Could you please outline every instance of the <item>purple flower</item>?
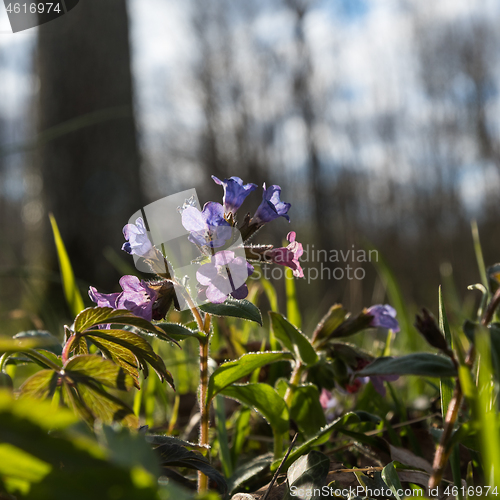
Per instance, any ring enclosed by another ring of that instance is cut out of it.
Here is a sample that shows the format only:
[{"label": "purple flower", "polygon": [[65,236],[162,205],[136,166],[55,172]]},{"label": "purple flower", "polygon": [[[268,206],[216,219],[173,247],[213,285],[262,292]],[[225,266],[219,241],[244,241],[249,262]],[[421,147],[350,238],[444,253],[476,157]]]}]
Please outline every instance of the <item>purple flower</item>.
[{"label": "purple flower", "polygon": [[96,302],[99,307],[110,307],[114,309],[127,309],[137,316],[147,320],[151,322],[153,305],[158,296],[157,292],[150,288],[144,281],[134,276],[125,275],[121,278],[119,282],[123,291],[119,293],[105,294],[99,293],[94,287],[90,287],[89,291],[89,295],[92,301]]},{"label": "purple flower", "polygon": [[393,330],[396,333],[400,331],[399,323],[396,319],[396,310],[389,305],[374,305],[367,309],[368,314],[374,316],[369,326],[385,328]]},{"label": "purple flower", "polygon": [[386,389],[384,383],[384,381],[392,382],[398,379],[400,377],[397,375],[384,375],[382,376],[376,376],[364,377],[362,378],[363,382],[368,383],[366,382],[371,381],[375,389],[381,396],[385,397],[386,393]]},{"label": "purple flower", "polygon": [[302,244],[296,241],[296,232],[288,232],[287,239],[290,243],[286,248],[284,247],[268,250],[265,255],[266,259],[270,259],[274,263],[286,266],[291,268],[295,277],[303,277],[304,275],[303,270],[298,259],[303,255],[303,248]]},{"label": "purple flower", "polygon": [[218,184],[223,186],[224,190],[224,196],[223,201],[225,212],[234,214],[240,207],[247,196],[258,187],[256,184],[251,183],[244,185],[242,179],[234,176],[222,181],[212,175],[212,179]]},{"label": "purple flower", "polygon": [[253,273],[254,269],[243,257],[236,257],[233,251],[226,250],[217,253],[211,257],[211,262],[200,266],[196,274],[197,281],[205,288],[206,298],[213,303],[223,303],[229,294],[238,299],[244,299],[248,294],[248,289],[245,280]]},{"label": "purple flower", "polygon": [[192,206],[187,206],[182,212],[182,223],[185,229],[192,234],[189,238],[192,242],[202,246],[208,245],[212,248],[217,248],[223,246],[227,240],[231,238],[232,234],[232,228],[228,222],[224,219],[224,209],[221,204],[214,202],[207,202],[201,212],[196,208]]},{"label": "purple flower", "polygon": [[156,253],[151,242],[148,237],[146,228],[142,217],[137,217],[135,224],[128,224],[124,226],[123,231],[124,236],[127,242],[123,244],[122,249],[129,254],[134,254],[141,257],[148,258],[155,258]]},{"label": "purple flower", "polygon": [[282,202],[280,199],[281,187],[277,185],[273,185],[266,189],[266,186],[264,182],[263,189],[264,187],[263,200],[252,218],[253,222],[260,226],[281,216],[285,217],[289,221],[290,221],[287,213],[291,206],[291,204]]}]

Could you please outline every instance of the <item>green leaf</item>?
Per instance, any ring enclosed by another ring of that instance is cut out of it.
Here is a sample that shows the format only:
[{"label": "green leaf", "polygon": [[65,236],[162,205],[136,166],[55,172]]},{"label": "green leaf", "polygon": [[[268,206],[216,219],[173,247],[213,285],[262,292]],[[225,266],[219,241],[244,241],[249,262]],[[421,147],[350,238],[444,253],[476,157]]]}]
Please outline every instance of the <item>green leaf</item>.
[{"label": "green leaf", "polygon": [[290,318],[291,323],[295,325],[300,329],[302,325],[302,321],[296,293],[296,288],[295,281],[292,270],[288,268],[285,268],[285,282],[287,313],[287,317]]},{"label": "green leaf", "polygon": [[185,467],[201,471],[203,473],[212,481],[216,484],[218,491],[223,495],[225,495],[227,491],[227,484],[222,474],[215,469],[208,463],[207,459],[200,454],[196,453],[176,444],[164,444],[155,449],[160,456],[160,462],[162,466],[170,466]]},{"label": "green leaf", "polygon": [[83,310],[75,319],[74,325],[74,331],[82,333],[98,325],[105,324],[116,324],[133,326],[154,334],[159,337],[176,343],[173,339],[168,336],[165,331],[146,320],[135,315],[130,311],[123,309],[114,309],[106,307],[94,307]]},{"label": "green leaf", "polygon": [[331,307],[327,313],[321,320],[318,324],[313,334],[313,339],[316,340],[316,339],[320,341],[329,337],[344,321],[347,315],[347,311],[343,307],[341,304],[336,304]]},{"label": "green leaf", "polygon": [[293,393],[293,397],[290,410],[290,418],[296,422],[303,435],[307,437],[312,436],[327,424],[323,409],[319,401],[319,392],[316,385],[310,384],[296,387]]},{"label": "green leaf", "polygon": [[[96,418],[107,424],[114,422],[123,422],[132,427],[138,427],[138,420],[129,406],[119,399],[108,393],[90,380],[84,379],[78,381],[76,389],[77,396],[80,401],[77,403],[83,403],[84,407],[88,410],[94,419]],[[80,413],[85,419],[86,413],[80,411]],[[63,380],[64,386],[68,385],[67,380]],[[81,409],[77,406],[77,410]]]},{"label": "green leaf", "polygon": [[157,323],[156,326],[160,328],[170,337],[177,341],[181,341],[190,338],[199,338],[199,333],[195,330],[190,329],[180,324],[172,323]]},{"label": "green leaf", "polygon": [[232,298],[227,298],[224,303],[220,304],[207,303],[200,306],[201,310],[207,313],[218,316],[228,316],[253,321],[262,326],[262,318],[259,309],[253,304],[245,299],[241,300],[237,300]]},{"label": "green leaf", "polygon": [[[325,484],[329,469],[330,462],[329,457],[320,452],[312,450],[308,455],[301,457],[290,466],[287,472],[287,476],[289,488],[283,498],[283,500],[288,500],[291,498],[297,498],[301,500],[310,500],[314,498],[322,498],[321,489]],[[292,487],[298,488],[294,494],[290,493]],[[296,494],[301,490],[305,493],[301,495]],[[315,494],[316,490],[320,494]]]},{"label": "green leaf", "polygon": [[20,332],[13,336],[14,339],[37,339],[41,340],[41,345],[43,345],[47,350],[52,352],[57,355],[62,355],[62,346],[60,341],[54,336],[50,332],[41,330],[31,330],[27,331]]},{"label": "green leaf", "polygon": [[383,479],[387,485],[391,490],[396,500],[401,500],[401,498],[397,492],[398,490],[402,491],[403,489],[397,473],[394,464],[394,462],[390,462],[389,464],[384,467],[381,474]]},{"label": "green leaf", "polygon": [[300,360],[307,365],[314,365],[318,360],[318,356],[308,338],[304,336],[301,332],[280,314],[271,311],[269,314],[271,322],[271,326],[274,334],[284,347],[294,353],[296,358]]},{"label": "green leaf", "polygon": [[28,338],[16,339],[4,338],[0,338],[0,353],[9,352],[24,352],[30,349],[34,349],[43,347],[47,344],[47,340],[39,337],[26,337]]},{"label": "green leaf", "polygon": [[[53,352],[41,349],[37,349],[36,352],[42,355],[43,357],[35,356],[29,351],[23,354],[23,358],[27,358],[32,361],[38,364],[44,368],[54,368],[50,365],[49,361],[58,366],[62,368],[62,361],[60,357],[53,353]],[[49,360],[44,362],[45,357]]]},{"label": "green leaf", "polygon": [[428,353],[416,353],[400,357],[381,357],[376,359],[362,370],[357,373],[358,376],[389,375],[415,375],[429,377],[457,377],[457,372],[452,362],[449,358],[434,354]]},{"label": "green leaf", "polygon": [[[112,357],[114,356],[118,358],[125,359],[122,348],[127,349],[133,353],[139,360],[144,367],[146,362],[150,364],[156,372],[161,380],[165,380],[173,387],[174,385],[172,375],[167,370],[161,357],[156,354],[150,344],[143,338],[139,335],[129,331],[109,329],[103,329],[99,330],[87,330],[82,334],[97,345],[105,348],[106,353]],[[135,375],[120,362],[119,364],[129,372],[133,376]],[[130,367],[130,358],[127,363]]]},{"label": "green leaf", "polygon": [[[362,331],[371,327],[372,316],[365,311],[363,311],[355,316],[348,317],[338,326],[329,335],[326,339],[327,340],[338,338],[351,336]],[[326,343],[324,340],[322,344]]]},{"label": "green leaf", "polygon": [[275,433],[281,434],[286,432],[289,428],[289,417],[287,408],[284,400],[270,385],[261,383],[251,383],[247,384],[236,384],[228,386],[221,391],[223,395],[234,399],[256,410],[266,419],[273,429]]},{"label": "green leaf", "polygon": [[20,388],[21,395],[25,397],[31,397],[39,399],[44,399],[52,397],[57,386],[58,378],[58,374],[52,370],[41,370],[26,380]]},{"label": "green leaf", "polygon": [[62,239],[54,216],[50,214],[50,220],[57,251],[60,267],[66,301],[74,317],[84,309],[84,305],[82,297],[76,283],[70,260],[67,253],[64,243]]},{"label": "green leaf", "polygon": [[[353,413],[348,413],[322,428],[311,438],[307,441],[294,449],[292,451],[283,465],[282,470],[287,470],[287,468],[301,456],[309,452],[314,446],[318,446],[326,442],[331,433],[336,429],[347,425],[351,423],[359,422],[359,417]],[[282,460],[275,460],[271,466],[271,471],[277,470]]]},{"label": "green leaf", "polygon": [[276,351],[276,352],[265,351],[257,353],[249,353],[236,360],[225,363],[221,365],[214,371],[209,380],[207,395],[207,402],[211,401],[214,396],[228,386],[250,374],[256,369],[271,363],[279,361],[292,360],[293,358],[291,354],[287,352]]},{"label": "green leaf", "polygon": [[70,376],[76,383],[86,380],[94,380],[105,386],[121,390],[128,390],[134,386],[134,381],[132,377],[125,372],[123,368],[109,360],[96,355],[79,355],[71,358],[66,364],[64,368],[66,375]]},{"label": "green leaf", "polygon": [[257,477],[263,477],[265,472],[269,467],[273,459],[272,453],[267,453],[267,454],[258,456],[253,459],[246,461],[239,466],[228,481],[228,490],[230,494],[250,480]]},{"label": "green leaf", "polygon": [[29,482],[39,482],[51,471],[52,466],[36,457],[10,444],[0,444],[0,477],[8,477]]}]

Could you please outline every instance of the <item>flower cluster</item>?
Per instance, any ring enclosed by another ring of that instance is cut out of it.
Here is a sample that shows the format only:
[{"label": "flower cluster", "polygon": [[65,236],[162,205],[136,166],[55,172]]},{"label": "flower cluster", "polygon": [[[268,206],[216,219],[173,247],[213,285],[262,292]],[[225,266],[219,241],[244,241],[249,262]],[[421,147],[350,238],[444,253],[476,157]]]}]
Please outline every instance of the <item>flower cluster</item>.
[{"label": "flower cluster", "polygon": [[[273,263],[290,267],[295,277],[304,277],[299,260],[303,252],[302,244],[296,241],[296,232],[291,232],[287,235],[288,247],[275,248],[271,245],[257,246],[247,244],[248,240],[264,225],[280,217],[289,220],[288,211],[292,205],[281,201],[281,186],[274,185],[267,187],[264,183],[262,200],[252,217],[247,213],[238,227],[237,212],[249,194],[256,190],[258,186],[252,183],[246,184],[238,177],[221,180],[212,175],[213,181],[222,186],[224,191],[222,203],[210,201],[200,210],[188,199],[179,210],[182,224],[189,234],[188,239],[200,250],[199,267],[196,273],[198,300],[222,304],[230,294],[235,299],[244,299],[248,294],[246,281],[255,269],[248,261]],[[122,248],[125,252],[142,258],[150,265],[151,269],[164,280],[159,283],[146,283],[133,276],[124,276],[120,281],[122,293],[102,294],[92,287],[89,292],[91,299],[99,305],[117,308],[125,308],[146,319],[160,319],[165,316],[172,303],[177,304],[174,291],[177,284],[168,271],[169,265],[166,259],[152,243],[144,220],[139,216],[133,224],[126,224],[122,231],[126,240]]]}]

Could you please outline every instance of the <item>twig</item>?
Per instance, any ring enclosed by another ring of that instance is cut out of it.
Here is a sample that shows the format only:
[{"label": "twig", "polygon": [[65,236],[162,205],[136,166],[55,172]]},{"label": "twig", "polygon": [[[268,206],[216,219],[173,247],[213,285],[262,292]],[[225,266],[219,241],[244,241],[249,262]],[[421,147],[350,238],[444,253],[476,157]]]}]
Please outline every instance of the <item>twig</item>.
[{"label": "twig", "polygon": [[290,444],[288,449],[283,458],[270,483],[269,484],[268,488],[265,493],[261,500],[266,500],[274,484],[280,473],[283,466],[291,452],[297,437],[298,437],[298,433],[296,433],[293,438]]}]

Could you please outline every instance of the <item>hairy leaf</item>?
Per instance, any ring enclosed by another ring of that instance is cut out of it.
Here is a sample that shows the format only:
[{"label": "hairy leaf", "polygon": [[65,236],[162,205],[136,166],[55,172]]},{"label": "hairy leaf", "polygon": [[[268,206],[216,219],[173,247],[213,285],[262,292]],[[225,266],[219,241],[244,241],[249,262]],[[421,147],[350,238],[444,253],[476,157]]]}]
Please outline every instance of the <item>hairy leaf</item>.
[{"label": "hairy leaf", "polygon": [[415,353],[400,357],[381,357],[376,359],[362,370],[358,372],[358,376],[387,375],[414,375],[432,377],[454,377],[458,374],[452,362],[449,358],[434,354],[428,353]]},{"label": "hairy leaf", "polygon": [[341,304],[336,304],[331,307],[327,313],[321,320],[317,326],[313,334],[313,339],[320,341],[329,337],[344,321],[346,317],[347,312]]},{"label": "hairy leaf", "polygon": [[[313,447],[324,443],[335,429],[345,426],[351,423],[359,422],[359,417],[353,413],[348,413],[327,425],[317,432],[314,436],[304,443],[293,449],[283,466],[283,470],[287,470],[287,468],[301,456],[309,452]],[[281,460],[275,460],[271,466],[271,471],[276,470],[280,464]]]},{"label": "hairy leaf", "polygon": [[253,321],[262,326],[262,318],[259,309],[253,304],[247,300],[239,300],[228,297],[223,304],[218,304],[208,303],[200,306],[201,310],[207,313],[218,316],[228,316]]},{"label": "hairy leaf", "polygon": [[[329,457],[320,452],[314,450],[306,455],[301,457],[290,466],[287,472],[287,476],[289,488],[284,496],[284,500],[288,500],[295,497],[304,500],[310,500],[313,498],[321,498],[321,494],[317,495],[314,494],[315,490],[321,492],[321,489],[325,484],[329,469],[330,462]],[[298,488],[293,495],[291,488],[293,487]],[[303,495],[297,495],[302,489]]]},{"label": "hairy leaf", "polygon": [[207,395],[207,401],[209,401],[218,393],[226,387],[251,373],[256,369],[271,363],[279,361],[290,360],[294,358],[289,352],[274,351],[276,352],[266,351],[267,352],[249,353],[236,360],[225,363],[219,366],[210,377]]},{"label": "hairy leaf", "polygon": [[199,333],[195,330],[189,329],[183,325],[174,323],[159,323],[155,325],[160,328],[170,337],[177,341],[181,341],[190,338],[199,338]]},{"label": "hairy leaf", "polygon": [[294,392],[290,410],[290,416],[297,424],[304,436],[309,437],[313,435],[326,425],[326,421],[323,409],[319,401],[319,392],[317,386],[310,384],[296,387]]},{"label": "hairy leaf", "polygon": [[284,318],[281,314],[273,312],[269,312],[273,332],[276,337],[282,344],[286,348],[295,354],[295,357],[307,365],[314,365],[318,360],[318,356],[311,344],[308,338],[303,335],[299,330]]},{"label": "hairy leaf", "polygon": [[212,481],[216,483],[218,491],[223,495],[225,495],[227,491],[227,485],[225,480],[221,473],[214,469],[202,455],[189,450],[177,444],[164,444],[155,449],[160,456],[160,462],[162,466],[170,466],[185,467],[198,470],[205,474]]},{"label": "hairy leaf", "polygon": [[289,420],[288,409],[284,400],[275,390],[274,388],[269,385],[261,383],[251,383],[247,384],[237,384],[228,386],[221,391],[223,395],[234,399],[258,411],[268,422],[276,433],[285,433],[289,428]]}]

